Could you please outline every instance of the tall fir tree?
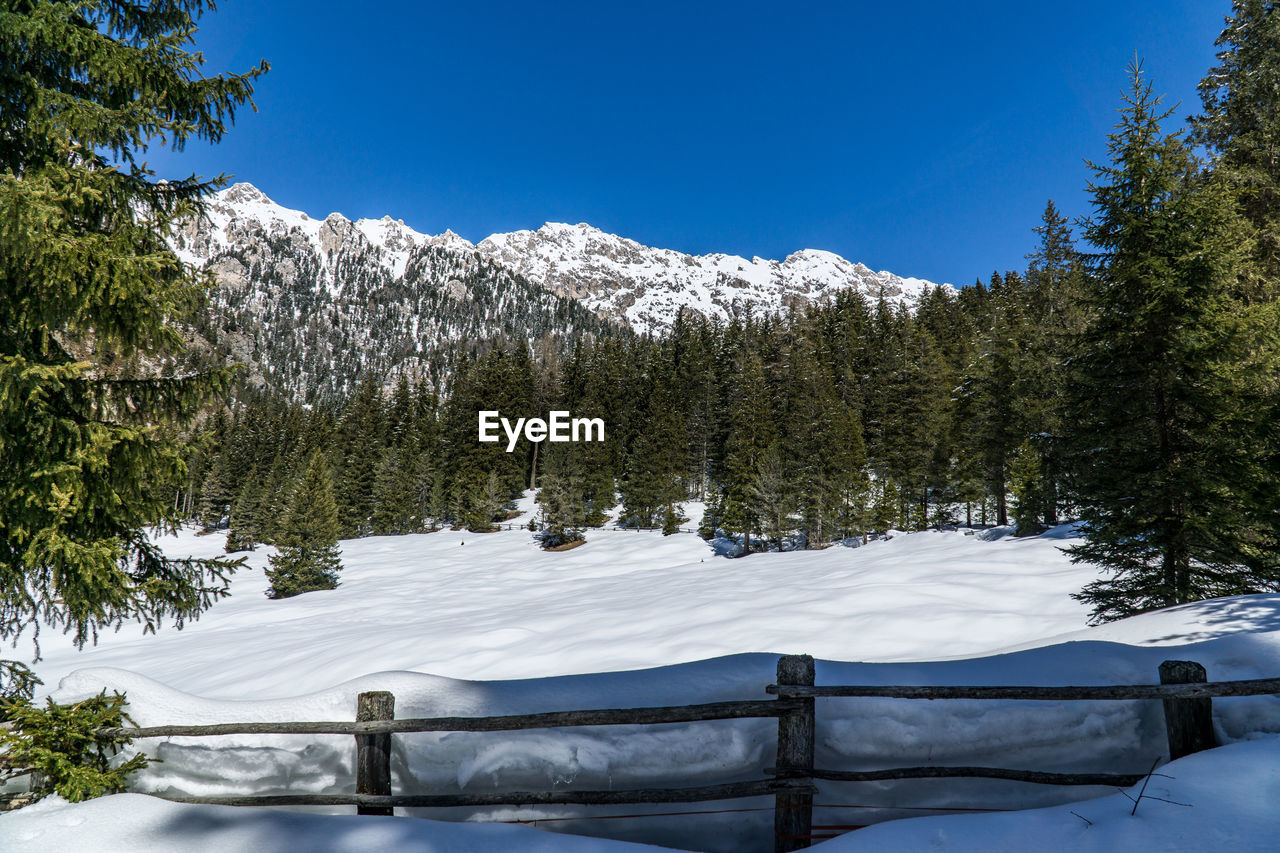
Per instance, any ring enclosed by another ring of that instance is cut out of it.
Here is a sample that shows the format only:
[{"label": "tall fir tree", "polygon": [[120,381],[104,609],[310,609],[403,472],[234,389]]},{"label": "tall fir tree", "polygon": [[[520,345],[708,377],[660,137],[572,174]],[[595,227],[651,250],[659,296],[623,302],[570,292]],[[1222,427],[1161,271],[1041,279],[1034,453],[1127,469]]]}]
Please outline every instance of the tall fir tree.
[{"label": "tall fir tree", "polygon": [[1253,264],[1240,266],[1247,299],[1280,299],[1280,6],[1273,0],[1233,0],[1232,12],[1216,42],[1218,64],[1210,69],[1199,85],[1203,114],[1193,119],[1193,139],[1205,145],[1214,157],[1213,167],[1232,187],[1244,216],[1254,225],[1250,253]]},{"label": "tall fir tree", "polygon": [[559,548],[582,540],[585,521],[584,503],[581,494],[581,485],[579,479],[566,470],[559,457],[548,458],[547,466],[541,478],[541,486],[538,492],[538,501],[541,507],[542,522],[541,539],[544,548]]},{"label": "tall fir tree", "polygon": [[1275,368],[1274,343],[1254,327],[1236,292],[1237,274],[1248,232],[1237,215],[1229,186],[1219,177],[1203,177],[1180,135],[1162,132],[1159,101],[1136,65],[1120,123],[1109,139],[1110,164],[1093,165],[1096,177],[1091,189],[1095,211],[1087,236],[1102,252],[1088,295],[1092,316],[1074,363],[1067,436],[1075,464],[1071,483],[1085,523],[1086,541],[1069,549],[1073,559],[1104,567],[1110,575],[1086,587],[1077,597],[1093,606],[1094,619],[1110,619],[1203,598],[1277,588],[1274,476],[1260,451],[1276,440],[1264,395]]},{"label": "tall fir tree", "polygon": [[775,416],[760,355],[752,350],[742,353],[732,379],[733,394],[730,405],[729,431],[724,462],[725,495],[721,523],[728,532],[743,534],[743,554],[751,554],[751,535],[760,529],[760,516],[758,511],[757,488],[762,462],[777,440]]},{"label": "tall fir tree", "polygon": [[207,4],[198,0],[140,4],[84,1],[7,3],[0,15],[0,223],[0,511],[0,639],[11,640],[36,621],[68,631],[78,645],[90,640],[102,626],[137,620],[150,628],[194,618],[222,593],[232,564],[220,560],[169,559],[145,532],[150,525],[177,523],[171,490],[186,482],[185,448],[176,436],[200,407],[228,386],[228,372],[188,370],[179,320],[198,302],[202,284],[166,242],[177,222],[199,211],[203,197],[221,182],[190,178],[160,181],[138,157],[151,144],[181,149],[189,141],[219,142],[266,64],[244,75],[205,76],[202,56],[190,49],[195,23]]},{"label": "tall fir tree", "polygon": [[1011,472],[1011,485],[1018,503],[1017,520],[1019,534],[1035,533],[1057,524],[1065,474],[1059,439],[1062,427],[1063,396],[1069,379],[1066,367],[1073,343],[1085,327],[1082,300],[1085,271],[1083,258],[1076,250],[1067,221],[1051,200],[1047,203],[1040,225],[1034,229],[1040,244],[1030,255],[1023,301],[1023,315],[1027,328],[1015,401],[1024,440],[1013,463],[1019,468],[1016,475]]},{"label": "tall fir tree", "polygon": [[266,575],[270,583],[268,598],[281,599],[312,591],[336,588],[341,565],[339,550],[337,546],[339,525],[337,507],[333,494],[332,479],[328,463],[320,453],[315,453],[309,461],[305,472],[293,492],[287,515],[281,524],[277,539],[277,552],[270,557]]},{"label": "tall fir tree", "polygon": [[378,464],[385,446],[386,413],[379,384],[371,379],[365,379],[347,403],[338,425],[338,432],[341,450],[340,473],[336,489],[340,532],[345,538],[364,535],[371,531],[374,505],[374,490]]},{"label": "tall fir tree", "polygon": [[660,359],[652,366],[645,413],[640,420],[640,427],[629,452],[627,470],[622,486],[623,516],[627,524],[646,528],[659,527],[667,507],[687,497],[683,480],[686,472],[683,448],[687,435],[687,426],[682,409],[682,401],[676,392],[674,375],[665,360]]}]

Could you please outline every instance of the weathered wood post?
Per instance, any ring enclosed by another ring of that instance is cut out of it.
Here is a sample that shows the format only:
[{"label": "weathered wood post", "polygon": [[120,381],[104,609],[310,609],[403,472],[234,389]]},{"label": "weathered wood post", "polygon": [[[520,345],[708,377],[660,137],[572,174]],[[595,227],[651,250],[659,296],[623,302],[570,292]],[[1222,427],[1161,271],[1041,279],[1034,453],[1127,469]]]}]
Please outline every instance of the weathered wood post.
[{"label": "weathered wood post", "polygon": [[[796,709],[779,717],[776,762],[778,768],[813,768],[815,753],[815,701],[812,697],[785,700],[795,703]],[[812,794],[792,791],[778,791],[775,796],[775,853],[785,853],[809,847],[812,830]],[[815,660],[809,655],[788,655],[780,658],[777,667],[777,685],[813,686],[815,682]],[[804,777],[798,781],[810,781]]]},{"label": "weathered wood post", "polygon": [[[1212,698],[1166,698],[1162,700],[1171,760],[1216,746],[1212,725]],[[1162,662],[1159,667],[1160,683],[1167,684],[1205,683],[1208,679],[1206,669],[1198,662],[1170,660]]]},{"label": "weathered wood post", "polygon": [[[392,794],[391,783],[390,754],[391,734],[356,735],[357,748],[356,769],[356,793],[388,796]],[[356,722],[394,720],[394,694],[388,691],[361,692],[358,696]],[[394,814],[393,807],[357,805],[357,814],[389,816]]]}]

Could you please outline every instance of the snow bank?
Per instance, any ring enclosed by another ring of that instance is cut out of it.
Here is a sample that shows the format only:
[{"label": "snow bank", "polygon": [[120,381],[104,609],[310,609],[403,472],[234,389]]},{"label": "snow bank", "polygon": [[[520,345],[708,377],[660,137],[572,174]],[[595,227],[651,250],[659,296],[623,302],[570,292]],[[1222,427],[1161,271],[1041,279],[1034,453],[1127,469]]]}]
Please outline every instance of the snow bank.
[{"label": "snow bank", "polygon": [[130,853],[229,853],[233,851],[260,853],[368,853],[375,850],[402,853],[635,853],[659,848],[608,841],[552,835],[521,826],[452,824],[439,822],[372,817],[322,816],[230,807],[181,805],[133,794],[121,794],[72,805],[55,796],[20,811],[0,817],[0,836],[6,853],[44,853],[56,851],[126,850]]},{"label": "snow bank", "polygon": [[1280,834],[1280,814],[1274,806],[1280,795],[1280,740],[1272,738],[1257,743],[1224,747],[1190,756],[1163,767],[1146,788],[1135,814],[1133,801],[1142,787],[1073,805],[1001,814],[976,814],[890,822],[851,833],[814,847],[822,853],[885,853],[929,850],[944,853],[1046,850],[1109,853],[1116,851],[1160,851],[1164,853],[1199,853],[1206,850],[1243,851],[1275,851]]},{"label": "snow bank", "polygon": [[[124,668],[197,695],[232,699],[298,695],[381,670],[409,670],[469,679],[523,678],[653,667],[748,652],[807,653],[833,660],[893,661],[971,656],[1086,627],[1087,610],[1069,596],[1097,576],[1091,567],[1072,565],[1059,549],[1065,540],[1045,537],[991,541],[954,531],[904,535],[858,548],[835,547],[815,552],[766,553],[728,560],[695,535],[615,530],[588,530],[586,545],[566,552],[545,553],[525,529],[482,534],[447,530],[429,534],[344,541],[340,587],[280,601],[267,600],[264,571],[271,548],[256,551],[232,583],[232,595],[186,629],[145,635],[134,625],[104,636],[97,647],[78,652],[60,635],[40,638],[45,658],[35,670],[51,687],[66,673],[86,665]],[[164,544],[171,553],[207,556],[221,553],[224,537],[184,534]],[[701,506],[689,506],[686,515],[700,516]]]},{"label": "snow bank", "polygon": [[[282,601],[265,599],[264,550],[234,582],[233,595],[187,629],[146,637],[129,627],[81,653],[47,636],[38,670],[57,700],[70,701],[106,688],[125,691],[138,724],[353,719],[358,692],[392,690],[398,716],[487,715],[766,698],[779,653],[814,653],[819,684],[1154,684],[1162,659],[1197,659],[1215,680],[1274,676],[1280,672],[1280,594],[1199,603],[1087,630],[1084,610],[1068,596],[1095,576],[1088,566],[1072,566],[1059,549],[1073,533],[1065,528],[1031,539],[947,532],[904,535],[862,547],[724,559],[695,536],[596,529],[577,550],[548,554],[524,530],[487,534],[451,532],[345,541],[342,587]],[[976,764],[1053,771],[1144,772],[1166,749],[1158,702],[1008,702],[831,699],[818,701],[817,765],[852,770],[923,764]],[[684,724],[492,733],[413,733],[393,738],[393,787],[402,794],[688,786],[761,778],[773,761],[775,724],[767,719]],[[136,777],[135,791],[171,794],[347,793],[353,790],[354,738],[339,736],[231,736],[142,740],[137,747],[162,760]],[[467,820],[541,819],[549,829],[711,851],[771,850],[771,798],[684,806],[564,807],[410,810],[414,816]],[[968,779],[819,784],[820,823],[863,824],[921,814],[920,809],[1053,807],[1111,793],[1108,788],[1070,788]],[[1214,700],[1218,738],[1246,752],[1280,732],[1280,698],[1267,696]],[[186,534],[165,544],[174,553],[215,554],[223,540]],[[0,839],[15,825],[0,817]]]},{"label": "snow bank", "polygon": [[[817,765],[837,769],[870,769],[921,764],[971,764],[1055,771],[1143,772],[1167,752],[1160,706],[1155,702],[920,701],[881,699],[818,700]],[[399,794],[685,786],[758,778],[773,761],[775,724],[767,719],[637,727],[603,727],[519,732],[410,734],[393,738],[393,788]],[[105,687],[127,691],[138,724],[353,719],[357,693],[381,688],[396,694],[398,716],[492,715],[586,708],[679,704],[765,697],[764,687],[775,679],[775,655],[740,655],[655,669],[511,681],[463,681],[411,672],[379,673],[292,699],[237,701],[201,699],[123,670],[85,669],[65,678],[54,696],[66,702]],[[1280,633],[1237,634],[1175,648],[1078,641],[983,658],[937,662],[872,664],[818,661],[818,684],[1101,684],[1156,683],[1158,663],[1171,657],[1201,661],[1214,679],[1258,678],[1280,672]],[[240,736],[142,740],[139,747],[162,761],[137,776],[134,790],[171,794],[341,793],[353,790],[354,738],[338,736]],[[409,810],[409,814],[456,819],[556,818],[554,829],[725,851],[766,850],[771,822],[768,798],[690,807],[553,807],[431,811]],[[825,823],[861,824],[914,815],[922,808],[1028,808],[1069,802],[1105,793],[1109,788],[1070,788],[981,779],[819,784],[818,803],[847,806],[819,810]],[[1245,741],[1280,733],[1280,698],[1265,696],[1214,700],[1215,727],[1222,742]],[[691,842],[689,817],[602,819],[607,815],[752,807],[761,811],[699,817]],[[1280,597],[1262,597],[1274,612],[1280,612]],[[1131,621],[1127,630],[1138,634],[1142,618]]]}]

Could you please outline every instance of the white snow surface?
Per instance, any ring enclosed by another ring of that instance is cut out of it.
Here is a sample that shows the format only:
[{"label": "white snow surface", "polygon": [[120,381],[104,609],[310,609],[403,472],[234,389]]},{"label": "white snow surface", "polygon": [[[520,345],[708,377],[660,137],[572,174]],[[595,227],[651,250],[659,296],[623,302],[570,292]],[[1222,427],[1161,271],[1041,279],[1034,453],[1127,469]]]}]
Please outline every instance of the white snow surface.
[{"label": "white snow surface", "polygon": [[[146,636],[127,628],[80,653],[47,634],[37,671],[60,702],[111,689],[126,691],[138,724],[353,719],[357,693],[378,688],[395,692],[397,716],[485,715],[766,698],[779,653],[814,653],[819,684],[1153,684],[1162,659],[1200,660],[1213,680],[1270,677],[1280,674],[1280,594],[1197,603],[1093,629],[1070,594],[1096,575],[1060,553],[1075,532],[1068,527],[1018,540],[1004,531],[907,533],[861,547],[725,558],[695,536],[593,529],[583,547],[555,554],[539,550],[526,530],[481,534],[450,532],[344,541],[341,587],[277,602],[264,597],[267,548],[253,553],[231,596],[186,629]],[[1233,747],[1176,762],[1148,791],[1190,807],[1145,800],[1132,821],[1115,789],[1058,787],[975,779],[820,785],[817,823],[859,825],[953,809],[1040,809],[1018,814],[949,816],[887,823],[829,843],[832,850],[985,850],[1062,849],[1191,849],[1189,838],[1247,851],[1274,834],[1280,698],[1267,696],[1214,700],[1216,734]],[[858,700],[818,700],[817,766],[850,769],[936,764],[971,764],[1057,771],[1144,772],[1166,752],[1160,703]],[[393,789],[399,793],[687,786],[760,778],[773,761],[773,720],[741,720],[659,726],[401,735],[393,737]],[[365,818],[347,818],[164,804],[125,796],[73,806],[55,801],[0,817],[0,849],[288,849],[290,834],[313,833],[320,850],[358,849],[359,833],[401,832],[404,848],[370,840],[365,849],[534,850],[544,836],[526,832],[495,839],[493,828]],[[162,760],[135,777],[133,791],[171,794],[345,793],[354,789],[352,737],[244,736],[144,740],[136,746]],[[770,799],[682,806],[501,808],[407,813],[451,820],[542,820],[544,829],[707,851],[772,850]],[[224,537],[183,534],[164,543],[174,555],[219,553]],[[604,819],[607,815],[757,809],[707,815]]]},{"label": "white snow surface", "polygon": [[693,255],[647,246],[585,224],[547,223],[538,229],[493,234],[475,245],[451,231],[435,236],[423,234],[392,218],[350,220],[335,211],[322,220],[277,204],[250,183],[238,183],[216,194],[209,203],[206,228],[186,227],[174,240],[175,251],[186,261],[199,267],[220,251],[244,241],[246,235],[255,231],[282,239],[303,239],[320,253],[332,289],[341,289],[334,267],[335,236],[358,231],[393,278],[403,277],[411,251],[418,246],[435,245],[465,253],[477,252],[558,294],[573,297],[603,316],[624,320],[639,332],[667,329],[683,307],[710,317],[757,316],[832,298],[840,290],[854,289],[869,299],[913,308],[927,292],[939,286],[954,293],[954,287],[870,269],[826,250],[801,249],[781,261],[724,254]]},{"label": "white snow surface", "polygon": [[[1247,744],[1231,745],[1189,756],[1162,767],[1143,793],[1138,785],[1125,792],[1067,806],[996,814],[978,814],[893,821],[848,834],[815,847],[823,853],[879,853],[883,851],[936,851],[943,853],[1040,850],[1079,853],[1115,853],[1119,851],[1158,851],[1162,853],[1202,853],[1206,851],[1274,851],[1280,844],[1280,814],[1273,805],[1280,792],[1280,739],[1271,738]],[[1143,795],[1135,812],[1133,798]]]},{"label": "white snow surface", "polygon": [[177,804],[135,794],[119,794],[73,805],[55,795],[2,819],[0,829],[6,853],[87,853],[106,850],[139,853],[261,853],[276,851],[296,853],[536,853],[651,853],[663,848],[547,833],[521,826],[463,824],[381,817],[325,816],[231,807]]}]

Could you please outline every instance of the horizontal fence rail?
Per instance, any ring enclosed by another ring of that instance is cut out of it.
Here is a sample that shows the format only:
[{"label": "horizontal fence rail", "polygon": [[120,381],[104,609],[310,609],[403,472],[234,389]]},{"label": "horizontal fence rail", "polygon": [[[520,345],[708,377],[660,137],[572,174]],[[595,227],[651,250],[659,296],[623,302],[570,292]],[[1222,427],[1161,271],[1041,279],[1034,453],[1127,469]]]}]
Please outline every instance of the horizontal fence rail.
[{"label": "horizontal fence rail", "polygon": [[[989,778],[1044,785],[1129,787],[1152,773],[1067,773],[975,766],[923,766],[854,771],[815,767],[816,699],[850,698],[1077,701],[1162,701],[1170,757],[1175,758],[1215,746],[1211,714],[1212,698],[1280,694],[1280,678],[1209,682],[1203,666],[1191,661],[1164,661],[1159,668],[1160,684],[1077,686],[815,686],[815,664],[809,655],[788,655],[778,660],[777,683],[764,688],[775,699],[714,702],[696,705],[578,710],[481,717],[438,717],[395,719],[394,696],[385,690],[359,694],[355,721],[269,722],[99,728],[98,734],[132,739],[234,735],[344,735],[356,738],[356,789],[355,793],[200,796],[159,796],[172,802],[241,806],[356,806],[360,815],[392,815],[395,808],[438,808],[531,805],[620,805],[706,802],[773,795],[775,853],[786,853],[808,847],[811,841],[833,836],[815,833],[812,821],[816,780],[848,783],[951,778]],[[574,727],[655,725],[722,720],[777,719],[776,765],[763,771],[772,778],[697,787],[392,795],[391,735],[421,732],[489,732]]]},{"label": "horizontal fence rail", "polygon": [[941,699],[1074,701],[1078,700],[1099,701],[1178,699],[1263,695],[1280,693],[1280,678],[1233,681],[1147,685],[1058,686],[808,686],[768,685],[766,692],[785,698],[864,698],[871,697],[936,700]]},{"label": "horizontal fence rail", "polygon": [[288,722],[232,723],[186,726],[106,727],[96,730],[103,735],[133,738],[171,737],[186,736],[194,737],[239,734],[312,734],[363,735],[424,732],[485,732],[548,728],[679,723],[732,719],[778,717],[792,709],[792,703],[774,700],[746,700],[683,706],[553,712],[487,717],[456,717],[414,718],[352,722]]},{"label": "horizontal fence rail", "polygon": [[837,771],[812,768],[767,768],[765,772],[780,779],[818,779],[832,781],[859,782],[930,778],[992,778],[1041,784],[1071,786],[1108,786],[1129,787],[1146,777],[1147,773],[1125,774],[1095,773],[1060,773],[971,766],[921,766],[867,771]]},{"label": "horizontal fence rail", "polygon": [[379,807],[430,808],[498,806],[503,805],[584,805],[690,803],[774,795],[781,791],[815,793],[813,785],[798,781],[777,779],[683,788],[628,789],[605,791],[594,790],[542,792],[497,792],[477,794],[435,795],[306,794],[302,795],[216,796],[162,796],[166,800],[183,803],[227,805],[281,806],[287,805],[308,806],[360,805]]}]

